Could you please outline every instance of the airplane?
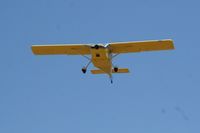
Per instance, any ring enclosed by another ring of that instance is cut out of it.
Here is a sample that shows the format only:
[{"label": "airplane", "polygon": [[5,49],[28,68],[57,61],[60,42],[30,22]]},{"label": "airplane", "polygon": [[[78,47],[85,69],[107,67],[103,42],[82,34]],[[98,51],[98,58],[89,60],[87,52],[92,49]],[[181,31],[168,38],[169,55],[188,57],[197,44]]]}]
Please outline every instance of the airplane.
[{"label": "airplane", "polygon": [[31,45],[32,51],[35,55],[80,55],[88,59],[89,61],[86,66],[82,68],[82,72],[85,74],[89,65],[92,63],[98,69],[92,70],[91,71],[92,74],[106,74],[109,76],[111,83],[113,83],[112,74],[115,73],[129,73],[129,69],[125,68],[119,68],[115,66],[114,66],[112,62],[114,58],[120,54],[127,53],[142,52],[149,51],[170,50],[174,49],[174,47],[173,40],[169,39],[165,39],[167,40],[153,40],[143,41],[123,42],[119,42],[103,44],[61,44],[41,45]]}]

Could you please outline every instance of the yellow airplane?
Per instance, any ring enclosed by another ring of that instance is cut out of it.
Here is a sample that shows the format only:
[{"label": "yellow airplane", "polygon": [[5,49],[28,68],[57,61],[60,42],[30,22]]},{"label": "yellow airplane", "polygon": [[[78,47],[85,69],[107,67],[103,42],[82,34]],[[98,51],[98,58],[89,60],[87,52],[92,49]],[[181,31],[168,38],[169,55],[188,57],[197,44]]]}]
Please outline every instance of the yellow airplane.
[{"label": "yellow airplane", "polygon": [[[122,53],[131,53],[135,52],[152,51],[165,50],[169,50],[174,49],[173,41],[169,39],[167,40],[153,40],[147,41],[127,42],[122,42],[103,44],[67,44],[47,45],[32,45],[32,52],[37,55],[61,55],[59,54],[66,55],[80,55],[88,59],[90,61],[89,62],[86,66],[82,68],[82,72],[85,73],[89,65],[89,64],[93,63],[94,66],[99,68],[95,70],[91,70],[92,75],[93,74],[106,74],[110,77],[111,83],[113,83],[112,76],[113,73],[129,73],[129,70],[126,68],[119,68],[115,66],[113,66],[112,62],[113,58]],[[91,55],[92,56],[87,56],[87,55]]]}]

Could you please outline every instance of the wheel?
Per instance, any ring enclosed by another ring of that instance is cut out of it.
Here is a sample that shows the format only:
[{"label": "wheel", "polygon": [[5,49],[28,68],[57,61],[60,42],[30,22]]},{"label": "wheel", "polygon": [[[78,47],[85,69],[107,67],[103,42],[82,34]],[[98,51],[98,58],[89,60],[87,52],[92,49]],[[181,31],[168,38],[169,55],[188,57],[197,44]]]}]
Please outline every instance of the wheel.
[{"label": "wheel", "polygon": [[114,72],[118,72],[118,67],[114,67]]},{"label": "wheel", "polygon": [[86,68],[82,68],[82,71],[85,75],[86,71]]}]

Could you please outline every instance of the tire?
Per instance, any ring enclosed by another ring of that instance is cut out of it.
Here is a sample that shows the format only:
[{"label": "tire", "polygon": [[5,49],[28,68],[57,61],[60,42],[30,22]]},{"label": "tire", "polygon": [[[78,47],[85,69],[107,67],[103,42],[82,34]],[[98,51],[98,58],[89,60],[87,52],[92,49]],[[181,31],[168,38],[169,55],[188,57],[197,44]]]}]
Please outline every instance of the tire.
[{"label": "tire", "polygon": [[118,72],[118,68],[116,67],[114,67],[114,72]]},{"label": "tire", "polygon": [[86,69],[84,68],[82,68],[82,72],[85,74],[86,73]]}]

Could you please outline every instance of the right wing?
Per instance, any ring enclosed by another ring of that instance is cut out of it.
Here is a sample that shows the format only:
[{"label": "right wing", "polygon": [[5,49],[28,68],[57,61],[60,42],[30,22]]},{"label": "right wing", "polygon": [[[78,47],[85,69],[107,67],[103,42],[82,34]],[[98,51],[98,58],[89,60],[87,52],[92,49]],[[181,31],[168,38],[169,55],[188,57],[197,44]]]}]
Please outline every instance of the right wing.
[{"label": "right wing", "polygon": [[130,42],[124,42],[114,43],[110,43],[109,46],[111,50],[112,53],[117,53],[115,54],[122,53],[126,53],[137,52],[150,51],[167,50],[174,49],[173,41],[171,40],[149,40],[151,41],[146,41]]},{"label": "right wing", "polygon": [[52,55],[59,54],[76,55],[83,55],[90,54],[90,45],[78,44],[66,45],[68,44],[60,44],[58,45],[32,45],[32,52],[37,55]]}]

